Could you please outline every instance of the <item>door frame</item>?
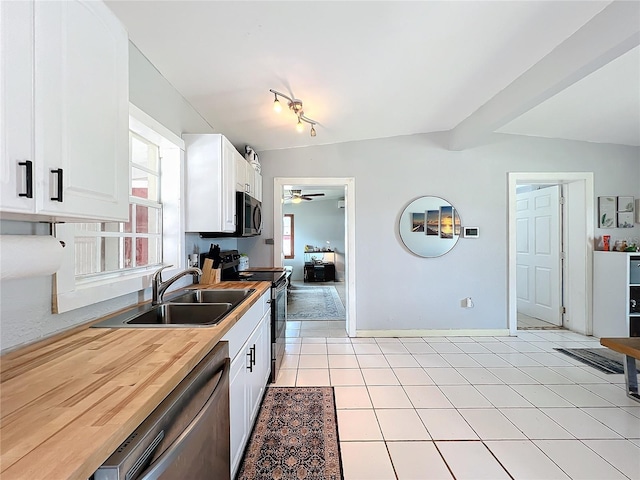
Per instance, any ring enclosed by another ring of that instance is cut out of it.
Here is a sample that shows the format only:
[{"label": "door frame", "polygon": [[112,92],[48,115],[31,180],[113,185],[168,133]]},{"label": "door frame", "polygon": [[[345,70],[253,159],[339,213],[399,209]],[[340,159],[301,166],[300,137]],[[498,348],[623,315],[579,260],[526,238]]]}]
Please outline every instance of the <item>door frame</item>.
[{"label": "door frame", "polygon": [[356,300],[355,261],[355,177],[274,177],[274,193],[273,197],[274,227],[274,266],[283,267],[282,241],[283,191],[284,185],[319,186],[343,186],[345,190],[345,283],[347,305],[345,309],[346,313],[346,330],[349,337],[356,337]]},{"label": "door frame", "polygon": [[594,172],[508,172],[508,310],[507,315],[510,335],[517,336],[516,241],[516,187],[520,184],[556,184],[563,185],[564,202],[563,209],[563,233],[565,248],[564,275],[562,295],[566,312],[562,324],[570,330],[586,335],[592,335],[592,316],[594,221]]}]

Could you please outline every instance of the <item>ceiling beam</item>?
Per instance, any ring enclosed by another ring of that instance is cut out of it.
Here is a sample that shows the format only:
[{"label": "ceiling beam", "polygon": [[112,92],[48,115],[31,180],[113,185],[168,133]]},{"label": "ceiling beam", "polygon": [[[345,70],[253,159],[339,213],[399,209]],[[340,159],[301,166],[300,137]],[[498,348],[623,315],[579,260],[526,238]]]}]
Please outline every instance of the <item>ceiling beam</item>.
[{"label": "ceiling beam", "polygon": [[495,131],[569,86],[577,82],[640,44],[640,2],[615,0],[577,31],[495,96],[450,131],[449,150],[462,150],[478,145],[485,136]]}]

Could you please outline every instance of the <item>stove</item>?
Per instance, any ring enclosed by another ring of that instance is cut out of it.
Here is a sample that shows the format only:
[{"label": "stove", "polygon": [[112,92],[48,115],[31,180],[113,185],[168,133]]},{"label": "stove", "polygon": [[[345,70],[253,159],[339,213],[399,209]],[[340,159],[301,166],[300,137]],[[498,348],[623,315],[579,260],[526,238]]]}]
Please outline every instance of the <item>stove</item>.
[{"label": "stove", "polygon": [[[275,268],[271,269],[250,269],[242,271],[238,270],[240,255],[237,250],[220,251],[221,260],[221,281],[266,281],[271,282],[271,338],[272,348],[271,354],[272,364],[270,381],[275,382],[283,360],[286,340],[287,294],[287,278],[284,270]],[[204,259],[200,259],[203,265]]]}]

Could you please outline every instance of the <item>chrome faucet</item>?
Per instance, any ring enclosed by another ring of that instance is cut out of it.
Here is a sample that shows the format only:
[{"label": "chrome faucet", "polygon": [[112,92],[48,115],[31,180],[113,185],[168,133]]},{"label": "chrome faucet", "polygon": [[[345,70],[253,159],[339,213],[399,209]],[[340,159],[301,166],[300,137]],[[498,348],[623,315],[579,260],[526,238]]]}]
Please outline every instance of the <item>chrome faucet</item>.
[{"label": "chrome faucet", "polygon": [[162,303],[164,294],[169,286],[180,278],[189,274],[197,275],[198,277],[202,275],[202,270],[196,267],[191,267],[178,273],[166,281],[162,282],[161,271],[172,266],[173,265],[168,265],[162,267],[155,272],[154,273],[152,279],[152,305],[157,305]]}]

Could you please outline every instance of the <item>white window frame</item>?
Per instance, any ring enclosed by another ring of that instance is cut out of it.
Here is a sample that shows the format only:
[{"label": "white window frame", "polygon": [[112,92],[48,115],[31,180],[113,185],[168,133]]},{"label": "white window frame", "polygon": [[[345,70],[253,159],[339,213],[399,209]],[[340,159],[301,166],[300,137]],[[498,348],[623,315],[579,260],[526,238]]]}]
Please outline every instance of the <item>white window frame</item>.
[{"label": "white window frame", "polygon": [[[168,277],[185,268],[184,203],[183,199],[184,185],[184,144],[183,140],[133,104],[130,104],[130,130],[139,135],[159,145],[161,158],[161,191],[175,190],[170,199],[163,198],[163,265],[173,265],[172,269],[165,269],[164,276]],[[142,300],[150,298],[151,277],[159,266],[143,267],[132,270],[95,274],[83,278],[75,276],[75,253],[74,244],[75,226],[71,224],[56,224],[55,229],[55,236],[66,244],[63,263],[60,269],[54,277],[53,313],[61,313],[115,298],[124,295],[143,291]]]}]

